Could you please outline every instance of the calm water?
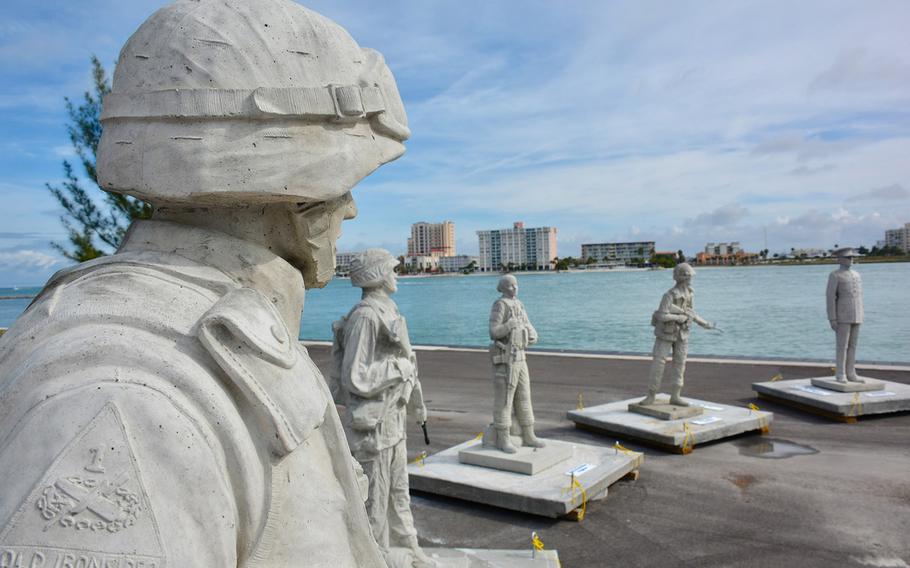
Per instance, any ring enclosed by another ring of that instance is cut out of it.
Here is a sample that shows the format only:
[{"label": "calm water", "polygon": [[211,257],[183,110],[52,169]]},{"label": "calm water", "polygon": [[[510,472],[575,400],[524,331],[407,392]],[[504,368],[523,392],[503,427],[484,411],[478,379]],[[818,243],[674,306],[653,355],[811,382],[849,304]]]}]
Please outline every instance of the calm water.
[{"label": "calm water", "polygon": [[[723,329],[724,334],[695,328],[690,341],[690,353],[706,355],[832,359],[834,336],[827,323],[824,298],[827,275],[834,267],[829,266],[784,266],[698,269],[694,284],[697,311]],[[540,336],[540,348],[630,352],[649,352],[654,340],[649,318],[664,291],[673,285],[671,270],[520,275],[520,295]],[[498,276],[402,278],[395,298],[408,321],[413,343],[474,346],[487,344],[487,320],[491,304],[498,295],[495,289]],[[910,362],[910,263],[860,265],[865,291],[866,322],[861,328],[858,357],[867,361]],[[331,339],[331,322],[344,314],[360,297],[348,280],[335,280],[324,289],[308,291],[301,333],[302,339]],[[9,326],[28,304],[27,300],[0,300],[0,326]],[[0,296],[35,291],[0,289]]]}]

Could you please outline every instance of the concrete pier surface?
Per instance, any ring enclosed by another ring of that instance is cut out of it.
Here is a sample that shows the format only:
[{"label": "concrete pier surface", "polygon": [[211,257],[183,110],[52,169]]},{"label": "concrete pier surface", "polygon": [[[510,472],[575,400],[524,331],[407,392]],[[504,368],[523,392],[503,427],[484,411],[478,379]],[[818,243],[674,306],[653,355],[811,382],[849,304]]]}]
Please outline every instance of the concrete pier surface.
[{"label": "concrete pier surface", "polygon": [[[412,504],[421,542],[428,546],[510,549],[530,548],[531,532],[536,531],[548,549],[558,549],[563,568],[614,567],[905,567],[910,566],[910,413],[867,417],[848,425],[757,398],[750,385],[781,373],[784,379],[820,376],[830,365],[724,361],[711,363],[701,359],[688,365],[684,395],[742,407],[751,402],[775,413],[769,435],[749,434],[700,446],[690,455],[673,454],[622,439],[629,449],[646,452],[639,479],[612,484],[606,500],[590,503],[584,521],[554,520],[432,495],[414,494]],[[580,402],[592,406],[645,394],[648,359],[530,354],[529,364],[538,434],[544,437],[611,446],[616,439],[577,429],[564,416]],[[491,368],[486,352],[418,349],[419,369],[429,412],[430,447],[425,445],[417,424],[410,425],[408,447],[411,459],[424,450],[431,454],[458,444],[481,432],[492,416]],[[910,368],[879,366],[873,370],[863,369],[862,375],[910,384]],[[330,349],[322,345],[306,345],[323,372],[329,368]]]}]

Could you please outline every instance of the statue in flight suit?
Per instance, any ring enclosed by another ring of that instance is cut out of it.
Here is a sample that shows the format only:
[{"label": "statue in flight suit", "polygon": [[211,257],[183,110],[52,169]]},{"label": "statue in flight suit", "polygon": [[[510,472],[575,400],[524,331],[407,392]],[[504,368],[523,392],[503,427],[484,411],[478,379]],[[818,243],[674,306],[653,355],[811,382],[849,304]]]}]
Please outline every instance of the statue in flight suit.
[{"label": "statue in flight suit", "polygon": [[850,247],[843,247],[834,252],[841,267],[829,274],[826,292],[826,304],[829,323],[836,336],[836,380],[840,382],[866,382],[855,373],[856,348],[859,331],[864,315],[862,291],[862,282],[860,274],[852,268],[853,260],[858,254]]}]

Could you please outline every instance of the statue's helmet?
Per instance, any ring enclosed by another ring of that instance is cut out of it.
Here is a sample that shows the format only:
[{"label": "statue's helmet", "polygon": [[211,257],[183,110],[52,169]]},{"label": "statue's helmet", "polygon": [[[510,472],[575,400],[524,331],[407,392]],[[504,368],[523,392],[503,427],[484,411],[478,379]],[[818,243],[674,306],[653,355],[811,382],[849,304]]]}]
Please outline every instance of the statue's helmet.
[{"label": "statue's helmet", "polygon": [[326,201],[344,194],[373,170],[403,154],[408,132],[406,115],[392,74],[378,52],[360,47],[341,26],[289,0],[179,0],[155,13],[130,37],[120,54],[110,92],[104,99],[101,118],[103,133],[98,150],[98,181],[105,190],[131,195],[155,203],[213,204]]},{"label": "statue's helmet", "polygon": [[368,288],[380,286],[387,276],[401,263],[384,249],[373,248],[363,251],[352,260],[349,273],[352,286],[363,288]]}]

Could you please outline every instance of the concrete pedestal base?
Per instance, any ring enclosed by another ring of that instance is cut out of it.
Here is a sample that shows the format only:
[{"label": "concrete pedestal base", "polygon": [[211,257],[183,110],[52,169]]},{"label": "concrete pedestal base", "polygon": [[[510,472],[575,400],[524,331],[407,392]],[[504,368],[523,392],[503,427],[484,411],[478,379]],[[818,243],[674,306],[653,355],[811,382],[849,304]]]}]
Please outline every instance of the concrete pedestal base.
[{"label": "concrete pedestal base", "polygon": [[910,385],[886,381],[879,381],[883,388],[879,390],[860,392],[840,392],[812,385],[814,379],[795,379],[770,382],[753,383],[752,388],[761,397],[833,419],[851,423],[855,422],[859,416],[906,411],[910,410]]},{"label": "concrete pedestal base", "polygon": [[560,567],[557,551],[553,550],[547,550],[534,552],[530,550],[500,550],[424,548],[424,552],[438,563],[439,568],[556,568]]},{"label": "concrete pedestal base", "polygon": [[884,383],[875,379],[863,378],[863,382],[841,382],[833,377],[812,378],[810,383],[814,386],[840,392],[864,392],[869,391],[884,390]]},{"label": "concrete pedestal base", "polygon": [[[546,446],[561,447],[569,450],[571,457],[534,475],[528,475],[467,464],[459,462],[459,452],[478,444],[478,440],[471,440],[425,458],[422,462],[408,465],[409,481],[411,490],[437,494],[548,517],[557,517],[567,515],[581,508],[583,504],[606,496],[609,485],[630,474],[635,476],[644,455],[637,452],[624,452],[613,448],[572,443],[549,439]],[[572,472],[578,484],[573,489]]]},{"label": "concrete pedestal base", "polygon": [[506,453],[496,448],[486,447],[480,442],[459,451],[459,462],[468,464],[529,475],[535,475],[557,464],[571,459],[573,450],[570,445],[557,444],[553,445],[549,444],[542,448],[522,447],[517,448],[517,452],[513,454]]},{"label": "concrete pedestal base", "polygon": [[638,401],[628,404],[628,411],[649,416],[663,420],[674,420],[693,417],[702,414],[704,410],[702,407],[696,405],[684,406],[669,404],[669,395],[661,395],[659,394],[654,404],[648,405],[642,405]]},{"label": "concrete pedestal base", "polygon": [[580,427],[635,440],[685,454],[689,453],[697,445],[751,431],[767,431],[773,418],[773,413],[687,398],[687,402],[704,410],[702,414],[693,418],[670,420],[663,420],[628,411],[629,404],[639,399],[620,401],[568,412],[566,416]]}]

